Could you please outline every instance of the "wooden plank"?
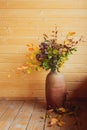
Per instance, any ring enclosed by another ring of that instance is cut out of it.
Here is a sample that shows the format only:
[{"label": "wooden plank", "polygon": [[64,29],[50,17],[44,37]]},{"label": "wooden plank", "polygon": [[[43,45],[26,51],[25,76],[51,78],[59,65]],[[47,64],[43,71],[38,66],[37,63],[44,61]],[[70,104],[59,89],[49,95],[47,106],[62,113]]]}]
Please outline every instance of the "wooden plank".
[{"label": "wooden plank", "polygon": [[[7,73],[0,73],[1,77],[0,78],[0,82],[14,82],[12,81],[21,83],[23,81],[26,83],[28,83],[28,85],[34,84],[33,83],[34,80],[36,84],[39,82],[41,82],[43,84],[47,74],[45,73],[43,74],[39,72],[36,73],[32,72],[31,74],[27,74],[21,73],[23,74],[19,73],[21,74],[18,73],[18,74],[6,72]],[[86,74],[82,74],[82,77],[85,77]],[[78,80],[82,78],[78,76],[80,78]],[[42,87],[43,87],[40,83],[42,89]],[[35,84],[34,85],[35,87]]]},{"label": "wooden plank", "polygon": [[[81,65],[75,64],[67,64],[67,62],[64,66],[64,68],[63,66],[61,72],[65,73],[69,72],[70,73],[75,73],[75,72],[79,74],[85,72],[86,74],[87,70],[87,66],[84,64],[79,64]],[[85,69],[85,70],[84,71],[84,69]]]},{"label": "wooden plank", "polygon": [[[33,88],[32,90],[32,86],[34,85],[30,86],[25,84],[25,88],[24,85],[20,86],[20,84],[16,84],[16,86],[14,86],[15,83],[13,82],[13,87],[11,83],[8,83],[8,87],[7,88],[5,84],[7,83],[3,83],[3,84],[0,88],[1,89],[0,93],[0,97],[7,97],[5,98],[9,97],[7,98],[12,97],[26,97],[24,98],[28,97],[32,98],[30,97],[36,97],[36,98],[40,97],[40,98],[44,97],[45,93],[44,89],[40,90],[42,89],[39,89],[41,87],[37,84],[38,89],[37,89]],[[1,82],[0,84],[1,86]],[[42,83],[41,85],[43,85]]]},{"label": "wooden plank", "polygon": [[87,10],[86,9],[80,10],[82,9],[73,9],[75,10],[71,9],[52,9],[54,10],[50,9],[42,9],[44,10],[38,9],[19,9],[21,10],[17,9],[7,9],[3,10],[5,9],[0,9],[0,17],[13,17],[11,18],[18,17],[22,17],[27,18],[25,17],[29,18],[32,17],[33,18],[38,17],[36,18],[40,17],[43,18],[47,18],[54,17],[52,18],[56,17],[59,18],[57,17],[61,18],[64,17],[65,19],[65,17],[80,18],[85,18],[83,17],[87,18]]},{"label": "wooden plank", "polygon": [[11,104],[11,106],[10,104],[7,110],[4,114],[0,120],[0,129],[7,130],[10,126],[17,114],[21,107],[23,103],[23,101],[13,101]]},{"label": "wooden plank", "polygon": [[[47,29],[46,27],[42,28],[38,27],[40,28],[35,27],[34,30],[32,27],[31,29],[29,25],[27,29],[25,28],[15,28],[9,27],[5,29],[0,29],[0,35],[3,37],[7,36],[6,37],[6,38],[19,37],[19,38],[23,36],[24,37],[32,38],[33,35],[33,40],[35,36],[35,40],[37,36],[38,38],[38,39],[42,40],[43,36],[43,33],[45,33],[49,35],[51,34],[51,31],[55,28],[48,27]],[[87,33],[87,29],[85,29],[87,26],[86,24],[85,26],[84,23],[85,22],[82,23],[84,26],[81,28],[80,27],[78,28],[73,27],[75,26],[66,29],[62,32],[60,32],[58,40],[61,41],[62,44],[63,42],[64,41],[66,36],[68,32],[73,31],[77,32],[77,34],[79,37],[84,36],[82,37],[86,37]],[[85,39],[84,39],[85,41],[87,40]],[[38,40],[37,44],[39,42]],[[43,24],[42,26],[44,26]],[[38,23],[39,25],[39,22]],[[54,26],[54,23],[53,24]],[[6,42],[7,44],[7,41]]]},{"label": "wooden plank", "polygon": [[22,107],[20,111],[16,117],[14,121],[11,125],[9,129],[10,130],[15,130],[19,129],[24,130],[26,129],[27,125],[31,118],[34,106],[34,102],[30,101],[25,101],[25,102]]},{"label": "wooden plank", "polygon": [[8,106],[9,106],[11,102],[9,101],[1,100],[0,103],[0,119],[4,113],[5,113],[8,108]]},{"label": "wooden plank", "polygon": [[[26,46],[19,46],[13,45],[15,46],[9,45],[7,46],[9,47],[2,45],[0,47],[0,53],[5,53],[3,54],[8,53],[8,54],[11,53],[17,53],[15,54],[19,53],[23,53],[25,54],[29,51],[28,50]],[[2,51],[2,49],[3,49],[3,50]]]},{"label": "wooden plank", "polygon": [[[35,94],[35,92],[33,92],[33,89],[35,89],[37,94],[39,90],[42,93],[44,91],[44,85],[46,84],[44,83],[45,81],[44,80],[31,80],[29,81],[28,80],[23,82],[23,80],[19,82],[16,81],[15,82],[9,82],[9,81],[5,82],[4,81],[0,81],[0,88],[3,89],[3,87],[5,87],[7,83],[7,89],[8,89],[8,92],[13,92],[14,94],[16,94],[16,92],[11,91],[14,90],[15,91],[16,88],[16,91],[18,91],[18,92],[20,91],[21,93],[23,91],[25,92],[25,91],[28,91],[27,94],[29,93]],[[25,90],[24,90],[24,87],[23,88],[24,84],[26,84],[26,86],[25,86]],[[21,90],[20,90],[20,87],[21,87]],[[4,90],[4,93],[6,90]],[[33,88],[31,86],[33,86]],[[42,86],[40,87],[40,86]],[[12,89],[11,88],[12,88]],[[11,90],[10,89],[11,89]]]},{"label": "wooden plank", "polygon": [[72,9],[70,8],[74,9],[78,8],[79,9],[87,8],[87,4],[85,0],[81,0],[77,1],[79,0],[71,1],[67,0],[66,2],[63,0],[62,1],[58,0],[57,1],[55,0],[50,0],[52,1],[46,0],[41,0],[43,1],[39,0],[31,0],[33,1],[29,0],[31,1],[25,0],[20,0],[22,1],[18,0],[6,0],[8,1],[4,0],[0,0],[0,9],[4,9],[2,8],[7,9],[8,8],[9,9],[13,9],[11,8],[18,9],[16,8],[21,9],[26,9],[27,8],[34,9],[32,8],[37,9],[50,9],[51,8],[52,9],[57,8],[55,9],[59,8],[62,9],[60,8],[67,9],[67,8],[70,9],[68,8]]},{"label": "wooden plank", "polygon": [[[31,121],[30,119],[29,123],[27,127],[27,130],[39,130],[37,129],[42,130],[44,129],[44,125],[45,121],[44,122],[45,118],[45,113],[46,109],[45,111],[45,106],[43,102],[42,103],[38,102],[39,103],[36,102],[34,110],[32,114]],[[41,118],[42,116],[43,118],[44,119]]]},{"label": "wooden plank", "polygon": [[47,9],[52,8],[52,9],[57,8],[55,9],[60,8],[75,8],[73,9],[78,8],[87,8],[87,4],[86,0],[81,0],[77,1],[79,0],[71,1],[67,0],[66,2],[63,0],[62,1],[58,0],[50,0],[52,1],[48,0],[31,0],[33,1],[29,0],[30,1],[26,0],[20,0],[22,1],[18,0],[8,0],[7,3],[7,8],[13,8],[18,9],[16,8],[20,9],[23,8],[24,9],[28,8],[32,9],[32,8],[36,9],[40,8],[38,9],[43,9],[43,8]]},{"label": "wooden plank", "polygon": [[37,100],[41,101],[45,101],[45,97],[0,97],[0,101],[1,100],[5,99],[3,100],[14,101],[14,100],[19,101],[19,100],[22,101],[24,100],[29,101]]},{"label": "wooden plank", "polygon": [[[50,28],[54,27],[55,23],[56,20],[56,23],[59,28],[60,31],[60,26],[63,30],[66,29],[70,28],[75,30],[78,29],[79,31],[80,27],[82,30],[83,28],[87,30],[85,27],[87,24],[87,19],[86,17],[82,18],[82,19],[78,17],[76,18],[75,19],[72,17],[53,17],[55,18],[51,17],[49,17],[51,18],[47,17],[43,19],[42,17],[34,17],[36,18],[30,17],[32,18],[24,17],[26,18],[20,17],[0,17],[0,28],[2,28],[2,27],[6,30],[10,29],[8,30],[10,30],[11,26],[13,29],[14,27],[17,28],[21,28],[34,29],[36,27],[37,29],[41,28],[39,29],[44,29],[45,27],[45,30],[48,30],[47,27]],[[78,24],[78,20],[80,24],[79,26]],[[40,24],[40,25],[38,24],[39,22]],[[74,19],[74,21],[72,20]],[[72,25],[74,26],[71,26]]]}]

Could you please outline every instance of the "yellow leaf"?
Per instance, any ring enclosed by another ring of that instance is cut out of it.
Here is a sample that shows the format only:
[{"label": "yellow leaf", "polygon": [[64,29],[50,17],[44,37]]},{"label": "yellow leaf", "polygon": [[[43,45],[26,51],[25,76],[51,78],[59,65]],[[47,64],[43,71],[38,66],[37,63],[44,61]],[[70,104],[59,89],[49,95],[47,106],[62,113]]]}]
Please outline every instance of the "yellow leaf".
[{"label": "yellow leaf", "polygon": [[58,109],[58,110],[62,112],[66,112],[66,109],[62,107]]},{"label": "yellow leaf", "polygon": [[52,118],[50,123],[51,125],[55,125],[56,124],[58,120],[56,118]]},{"label": "yellow leaf", "polygon": [[34,44],[32,43],[30,43],[25,46],[32,47],[33,47]]},{"label": "yellow leaf", "polygon": [[30,74],[31,72],[30,68],[29,70],[28,68],[27,73]]},{"label": "yellow leaf", "polygon": [[34,59],[34,55],[33,53],[30,57],[31,61],[32,60]]},{"label": "yellow leaf", "polygon": [[66,44],[69,44],[70,41],[67,39],[63,42]]}]

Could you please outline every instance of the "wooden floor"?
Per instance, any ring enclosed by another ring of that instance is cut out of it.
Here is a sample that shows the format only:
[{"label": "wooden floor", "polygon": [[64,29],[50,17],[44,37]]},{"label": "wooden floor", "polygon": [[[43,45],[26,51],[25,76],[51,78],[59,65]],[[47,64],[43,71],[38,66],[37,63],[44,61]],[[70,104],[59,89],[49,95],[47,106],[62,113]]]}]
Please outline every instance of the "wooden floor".
[{"label": "wooden floor", "polygon": [[70,119],[65,119],[67,123],[64,127],[60,127],[56,126],[49,127],[47,126],[48,122],[48,119],[45,119],[46,110],[45,103],[46,102],[32,101],[11,101],[1,100],[0,103],[0,130],[86,130],[87,128],[87,103],[80,102],[81,110],[79,119],[80,123],[79,128],[77,128],[72,125],[69,124],[71,123]]}]

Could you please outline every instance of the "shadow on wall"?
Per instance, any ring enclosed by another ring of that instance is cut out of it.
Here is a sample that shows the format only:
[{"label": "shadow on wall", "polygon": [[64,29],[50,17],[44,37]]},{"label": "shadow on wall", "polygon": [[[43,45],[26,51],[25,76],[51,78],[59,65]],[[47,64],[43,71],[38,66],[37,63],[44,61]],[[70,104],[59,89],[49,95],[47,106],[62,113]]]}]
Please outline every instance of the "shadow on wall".
[{"label": "shadow on wall", "polygon": [[87,77],[86,77],[81,84],[80,84],[76,87],[77,89],[73,91],[73,92],[70,97],[71,99],[80,100],[87,100]]}]

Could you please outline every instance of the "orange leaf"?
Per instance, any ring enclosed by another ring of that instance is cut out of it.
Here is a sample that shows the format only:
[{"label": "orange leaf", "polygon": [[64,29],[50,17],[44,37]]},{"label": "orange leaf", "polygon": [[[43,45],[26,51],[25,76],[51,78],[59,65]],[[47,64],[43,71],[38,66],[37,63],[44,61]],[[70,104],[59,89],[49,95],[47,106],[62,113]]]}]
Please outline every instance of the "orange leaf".
[{"label": "orange leaf", "polygon": [[32,48],[29,48],[29,51],[34,51],[34,48],[30,47]]},{"label": "orange leaf", "polygon": [[73,32],[69,32],[70,33],[67,35],[72,36],[77,33]]}]

